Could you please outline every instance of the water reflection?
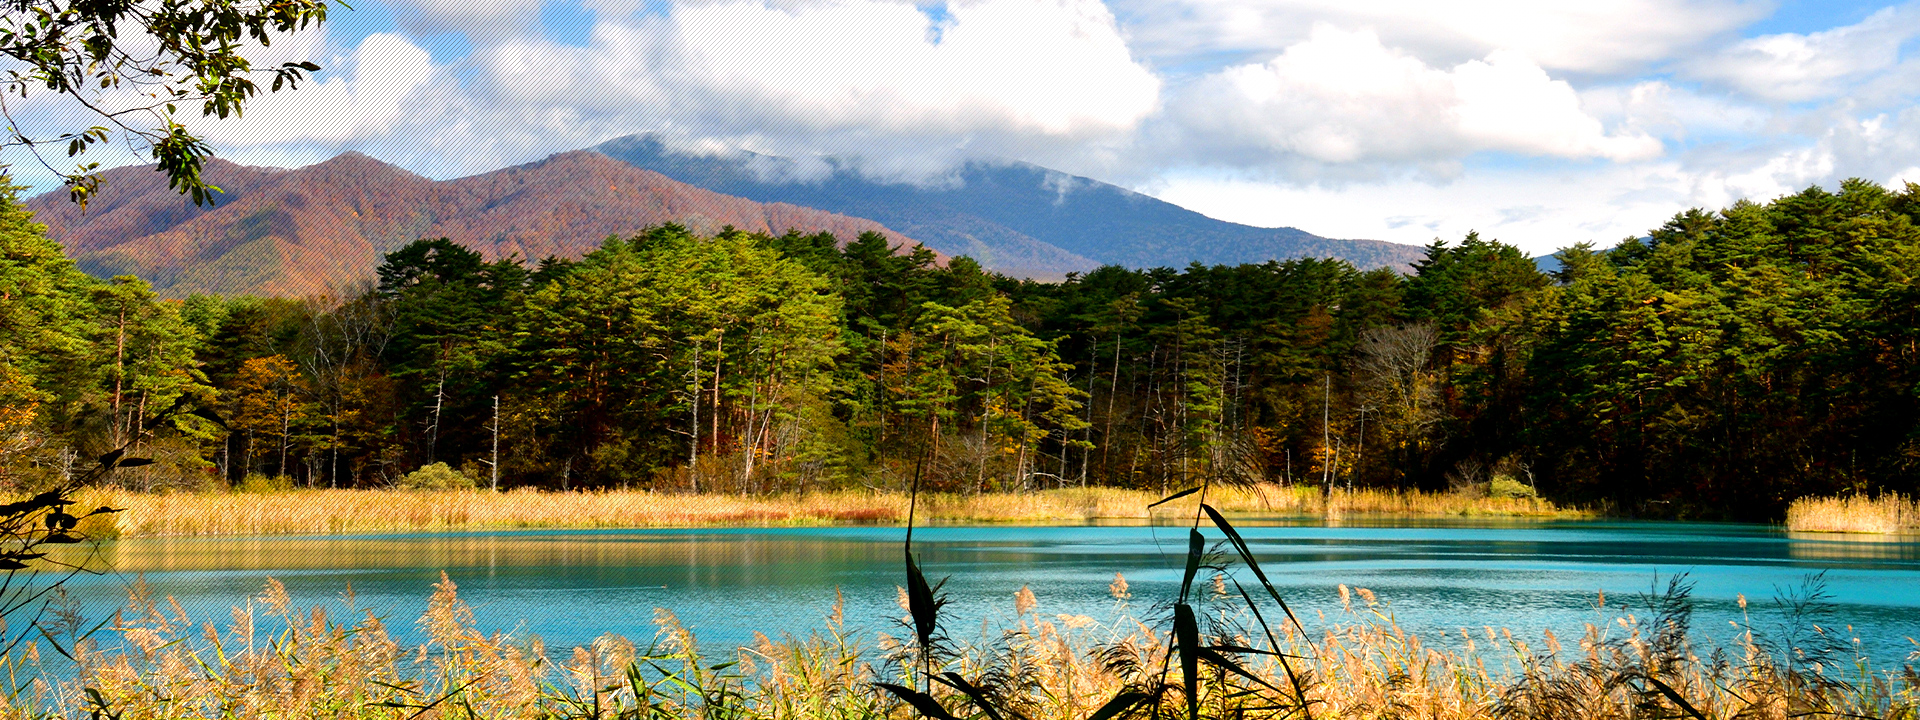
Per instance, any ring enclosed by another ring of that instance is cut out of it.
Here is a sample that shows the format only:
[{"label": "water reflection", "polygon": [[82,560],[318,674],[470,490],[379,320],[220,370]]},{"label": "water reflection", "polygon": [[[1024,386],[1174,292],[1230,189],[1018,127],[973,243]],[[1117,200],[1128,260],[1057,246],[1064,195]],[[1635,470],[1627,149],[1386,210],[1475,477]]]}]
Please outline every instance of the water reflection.
[{"label": "water reflection", "polygon": [[[141,539],[106,544],[100,552],[115,574],[76,579],[74,589],[89,614],[103,615],[124,601],[127,585],[142,576],[159,596],[174,595],[195,618],[218,622],[271,576],[284,582],[299,604],[343,607],[340,597],[351,584],[357,605],[384,614],[398,633],[409,632],[442,570],[459,585],[485,629],[540,635],[552,646],[569,647],[611,630],[645,640],[655,606],[674,610],[710,645],[750,642],[754,632],[803,634],[819,628],[840,589],[850,624],[868,632],[893,629],[895,586],[901,582],[900,529],[868,528],[513,532],[325,537]],[[1822,570],[1839,619],[1857,628],[1867,652],[1883,662],[1899,660],[1913,649],[1904,638],[1920,632],[1920,545],[1914,538],[1879,538],[1867,543],[1828,536],[1807,537],[1761,526],[1643,523],[1407,523],[1337,527],[1271,518],[1242,528],[1273,581],[1306,618],[1341,617],[1336,584],[1371,588],[1389,603],[1402,625],[1443,645],[1463,627],[1503,626],[1532,639],[1548,628],[1565,635],[1612,616],[1593,607],[1602,590],[1614,606],[1661,587],[1674,573],[1690,573],[1701,606],[1694,625],[1713,639],[1733,636],[1727,621],[1743,619],[1736,597],[1753,598],[1750,614],[1760,631],[1784,618],[1767,599]],[[1185,531],[1166,527],[995,527],[928,527],[915,535],[930,575],[950,577],[950,627],[969,638],[980,625],[1012,617],[1012,592],[1030,586],[1045,613],[1075,613],[1106,620],[1117,608],[1107,589],[1115,572],[1125,573],[1136,599],[1129,610],[1142,615],[1177,589]]]},{"label": "water reflection", "polygon": [[1886,561],[1895,564],[1920,562],[1920,538],[1910,535],[1850,534],[1842,535],[1831,533],[1787,532],[1792,558],[1809,560]]}]

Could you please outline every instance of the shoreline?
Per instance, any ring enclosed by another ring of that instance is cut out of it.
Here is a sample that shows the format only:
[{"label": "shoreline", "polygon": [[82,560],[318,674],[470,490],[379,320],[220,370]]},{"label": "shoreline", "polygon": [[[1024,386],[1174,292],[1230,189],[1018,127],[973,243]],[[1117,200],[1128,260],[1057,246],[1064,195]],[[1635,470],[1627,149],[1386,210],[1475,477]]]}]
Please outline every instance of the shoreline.
[{"label": "shoreline", "polygon": [[[766,497],[673,494],[638,491],[550,492],[523,489],[505,492],[300,489],[268,493],[141,493],[108,488],[85,489],[76,498],[80,505],[122,508],[122,512],[89,518],[80,529],[97,538],[227,535],[305,535],[474,530],[752,527],[886,526],[905,524],[908,506],[907,493],[863,490]],[[1474,497],[1458,494],[1366,490],[1338,491],[1324,503],[1316,487],[1267,485],[1244,488],[1215,488],[1206,501],[1228,515],[1285,518],[1503,518],[1549,520],[1596,520],[1604,515],[1584,508],[1561,508],[1541,499]],[[1148,523],[1195,512],[1198,500],[1189,496],[1148,511],[1146,506],[1159,498],[1151,492],[1108,488],[1070,488],[1023,493],[923,494],[915,521],[941,525]]]}]

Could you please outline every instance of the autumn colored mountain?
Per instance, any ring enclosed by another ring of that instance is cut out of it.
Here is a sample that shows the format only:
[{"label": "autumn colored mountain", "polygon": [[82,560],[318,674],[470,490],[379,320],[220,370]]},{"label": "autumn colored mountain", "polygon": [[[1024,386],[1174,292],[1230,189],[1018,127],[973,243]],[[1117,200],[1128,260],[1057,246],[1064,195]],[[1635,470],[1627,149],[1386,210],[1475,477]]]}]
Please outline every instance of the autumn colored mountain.
[{"label": "autumn colored mountain", "polygon": [[598,246],[606,236],[630,234],[649,226],[675,221],[705,235],[729,226],[751,232],[829,232],[845,240],[867,231],[882,232],[898,245],[914,241],[873,221],[784,203],[762,203],[700,189],[587,150],[559,154],[537,162],[455,180],[434,181],[354,152],[297,170],[247,167],[216,159],[209,162],[204,175],[225,192],[214,207],[198,207],[166,187],[164,176],[147,167],[124,167],[105,172],[103,192],[82,211],[58,191],[32,198],[27,205],[86,273],[100,277],[131,273],[147,280],[164,296],[179,297],[194,293],[302,296],[370,277],[383,255],[419,238],[447,237],[491,257],[577,257]]}]

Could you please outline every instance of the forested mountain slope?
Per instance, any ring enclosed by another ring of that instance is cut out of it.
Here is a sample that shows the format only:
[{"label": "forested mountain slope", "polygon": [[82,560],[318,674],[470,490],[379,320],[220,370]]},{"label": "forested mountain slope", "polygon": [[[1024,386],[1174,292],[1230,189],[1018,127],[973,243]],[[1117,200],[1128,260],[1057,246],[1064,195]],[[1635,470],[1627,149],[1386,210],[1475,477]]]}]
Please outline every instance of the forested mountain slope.
[{"label": "forested mountain slope", "polygon": [[576,150],[533,163],[450,181],[434,181],[353,152],[296,171],[245,167],[217,159],[209,162],[205,175],[225,192],[214,207],[197,207],[166,186],[163,176],[147,167],[125,167],[106,172],[103,192],[83,210],[58,191],[36,197],[26,204],[83,271],[98,277],[137,274],[168,298],[200,293],[302,296],[370,277],[384,255],[420,238],[446,237],[492,258],[580,257],[610,235],[625,235],[670,221],[707,235],[730,225],[743,231],[776,234],[792,230],[851,238],[868,231],[884,233],[896,245],[913,241],[873,221],[781,203],[761,203],[704,190],[589,152]]}]

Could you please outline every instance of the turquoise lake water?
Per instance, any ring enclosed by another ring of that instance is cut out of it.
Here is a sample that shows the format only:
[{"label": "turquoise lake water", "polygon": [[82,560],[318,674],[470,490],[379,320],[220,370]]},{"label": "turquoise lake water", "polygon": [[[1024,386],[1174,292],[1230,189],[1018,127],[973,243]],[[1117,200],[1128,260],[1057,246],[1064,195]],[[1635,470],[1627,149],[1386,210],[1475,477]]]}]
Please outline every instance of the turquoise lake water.
[{"label": "turquoise lake water", "polygon": [[[899,636],[896,586],[903,584],[900,528],[856,528],[543,531],[288,537],[138,539],[108,543],[100,550],[109,574],[76,578],[70,587],[85,617],[104,617],[125,601],[127,588],[141,577],[157,597],[173,596],[194,620],[227,626],[233,606],[260,592],[268,576],[283,582],[299,607],[320,606],[344,617],[343,592],[351,585],[356,606],[379,614],[401,639],[419,639],[415,624],[443,570],[458,586],[483,630],[541,637],[549,647],[569,648],[611,631],[643,643],[653,636],[655,607],[674,611],[708,649],[751,643],[754,633],[804,635],[822,627],[838,590],[844,598],[846,624],[868,638],[883,630]],[[1372,589],[1405,628],[1440,646],[1459,640],[1461,628],[1503,627],[1535,644],[1546,628],[1571,642],[1588,622],[1607,622],[1678,572],[1694,581],[1696,634],[1703,643],[1726,643],[1739,631],[1728,623],[1745,619],[1764,634],[1781,626],[1775,595],[1822,571],[1833,614],[1821,625],[1860,641],[1859,650],[1882,667],[1907,662],[1920,636],[1920,539],[1793,534],[1767,526],[1621,522],[1483,524],[1403,521],[1341,526],[1247,519],[1239,527],[1268,574],[1311,631],[1344,620],[1337,585]],[[1142,617],[1177,591],[1185,544],[1185,527],[991,527],[922,527],[914,536],[929,578],[948,577],[948,626],[955,639],[970,640],[1014,617],[1014,592],[1029,586],[1043,615],[1070,613],[1105,621],[1123,610]],[[1116,572],[1125,574],[1135,599],[1120,609],[1108,591]],[[1736,601],[1742,593],[1750,600],[1744,616]],[[1609,610],[1595,608],[1603,591]]]}]

